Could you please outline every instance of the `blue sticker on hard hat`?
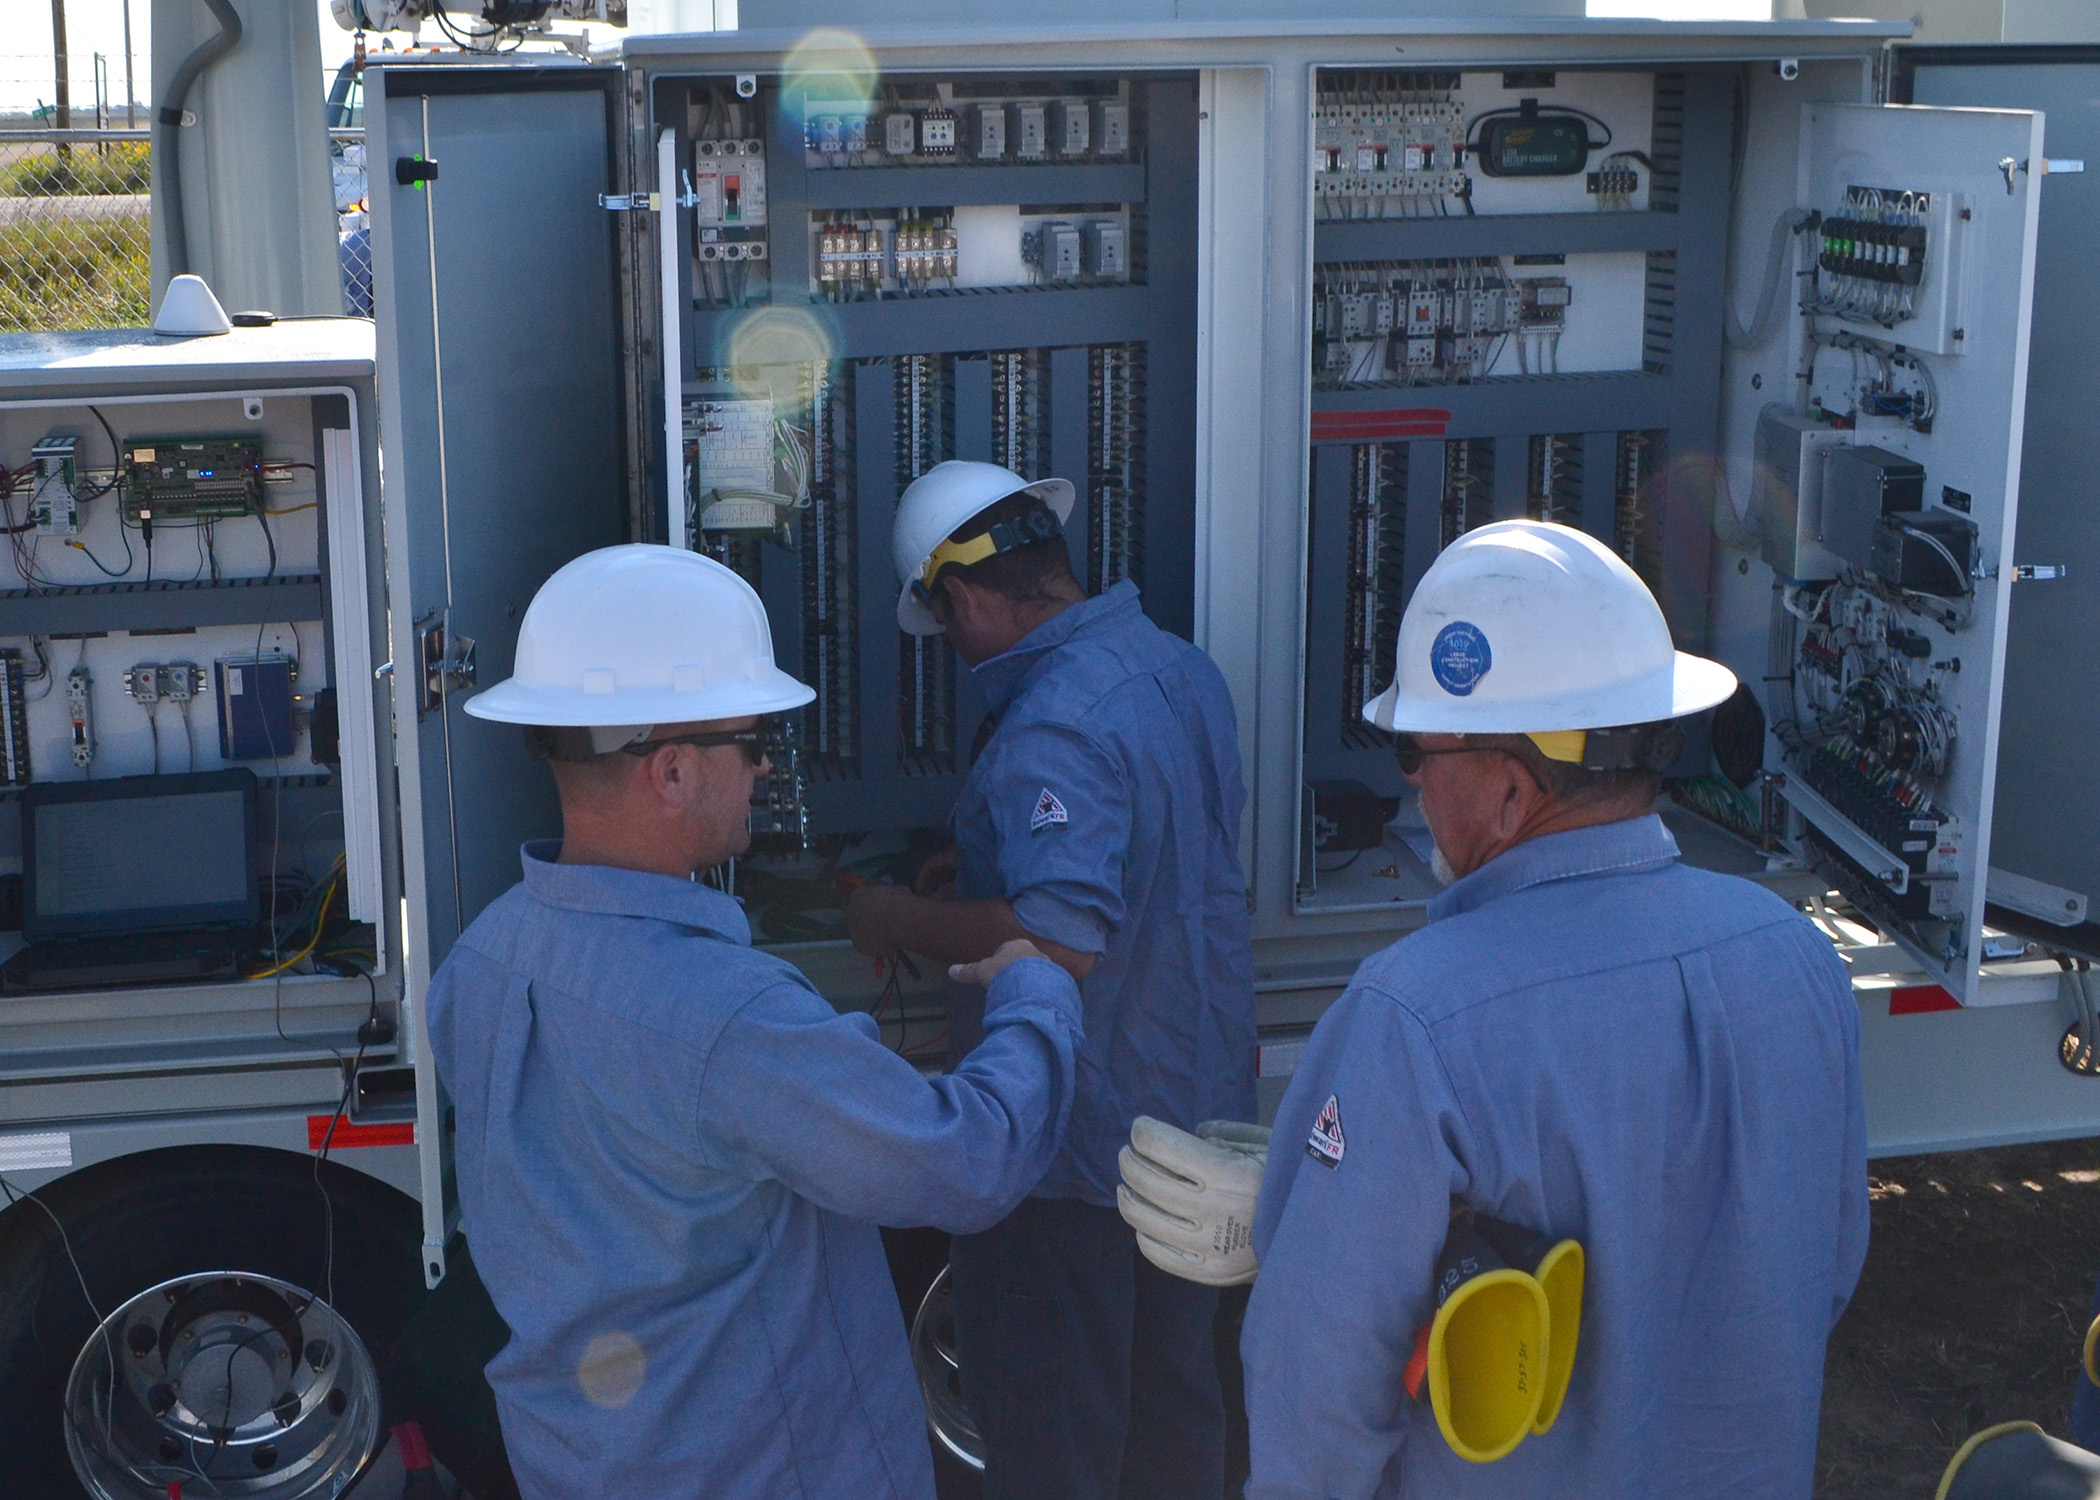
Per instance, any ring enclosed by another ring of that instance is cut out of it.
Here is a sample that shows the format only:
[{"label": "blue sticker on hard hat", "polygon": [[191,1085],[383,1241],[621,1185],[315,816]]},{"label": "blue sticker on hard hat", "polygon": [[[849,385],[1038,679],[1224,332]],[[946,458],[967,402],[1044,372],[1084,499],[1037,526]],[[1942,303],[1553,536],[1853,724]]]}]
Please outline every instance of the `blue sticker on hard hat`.
[{"label": "blue sticker on hard hat", "polygon": [[1490,669],[1492,661],[1488,640],[1478,628],[1469,623],[1460,621],[1445,626],[1435,637],[1430,654],[1432,675],[1440,686],[1455,696],[1468,696]]}]

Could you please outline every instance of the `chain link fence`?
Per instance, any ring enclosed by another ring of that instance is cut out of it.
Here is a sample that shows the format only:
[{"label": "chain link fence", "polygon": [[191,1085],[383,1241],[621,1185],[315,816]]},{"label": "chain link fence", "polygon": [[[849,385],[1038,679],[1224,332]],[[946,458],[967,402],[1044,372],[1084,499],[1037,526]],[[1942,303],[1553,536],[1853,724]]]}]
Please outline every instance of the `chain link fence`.
[{"label": "chain link fence", "polygon": [[[115,0],[74,0],[65,94],[57,86],[52,55],[0,50],[0,334],[147,325],[151,316],[150,82],[143,52],[124,60],[134,38],[114,32]],[[325,109],[345,312],[372,317],[372,276],[362,122],[362,68],[347,62],[316,79],[315,104]]]},{"label": "chain link fence", "polygon": [[362,128],[331,127],[332,170],[346,314],[373,317],[372,266],[367,199],[368,191]]},{"label": "chain link fence", "polygon": [[[147,130],[0,130],[0,333],[142,326],[150,322],[150,144]],[[331,129],[332,171],[346,313],[372,317],[372,274],[361,128]]]},{"label": "chain link fence", "polygon": [[144,325],[150,317],[150,245],[149,148],[146,130],[0,130],[0,333]]}]

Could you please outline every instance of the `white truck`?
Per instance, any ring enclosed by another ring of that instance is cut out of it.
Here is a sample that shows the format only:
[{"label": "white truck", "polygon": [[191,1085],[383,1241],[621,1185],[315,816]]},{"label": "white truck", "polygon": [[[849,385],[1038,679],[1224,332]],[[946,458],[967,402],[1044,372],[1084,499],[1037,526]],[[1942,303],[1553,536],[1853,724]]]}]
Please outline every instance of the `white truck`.
[{"label": "white truck", "polygon": [[[1241,840],[1255,919],[1263,1109],[1272,1110],[1306,1033],[1360,958],[1417,925],[1433,887],[1419,812],[1358,708],[1385,683],[1400,608],[1438,549],[1474,524],[1524,514],[1576,523],[1616,546],[1653,586],[1681,642],[1734,666],[1746,690],[1694,733],[1663,810],[1690,859],[1770,884],[1809,910],[1851,964],[1862,1007],[1872,1147],[1884,1155],[2100,1132],[2086,966],[2100,811],[2084,776],[2100,701],[2084,636],[2100,562],[2070,461],[2093,319],[2069,297],[2094,243],[2070,137],[2094,129],[2089,80],[2039,60],[1888,49],[1907,28],[1866,22],[1677,25],[1555,16],[1382,20],[1089,23],[1034,32],[764,30],[630,39],[618,63],[503,59],[373,68],[365,82],[377,328],[319,319],[175,341],[147,333],[0,339],[0,442],[12,548],[0,574],[0,775],[9,957],[0,1002],[0,1183],[39,1196],[0,1211],[0,1434],[41,1493],[157,1494],[190,1473],[267,1496],[334,1493],[402,1402],[403,1330],[455,1244],[446,1111],[418,1004],[450,941],[516,874],[516,846],[557,826],[550,784],[515,735],[460,711],[477,684],[508,675],[519,617],[541,579],[582,550],[633,538],[707,549],[760,588],[782,662],[819,691],[778,744],[751,855],[723,872],[767,942],[929,1067],[943,1046],[938,990],[853,955],[840,911],[854,881],[904,877],[939,841],[983,705],[943,648],[896,632],[886,531],[900,488],[941,458],[974,456],[1076,481],[1074,560],[1091,587],[1135,578],[1152,615],[1208,649],[1235,690],[1251,797]],[[925,1319],[928,1396],[951,1450],[971,1445]],[[2023,431],[2050,483],[2022,483]]]}]

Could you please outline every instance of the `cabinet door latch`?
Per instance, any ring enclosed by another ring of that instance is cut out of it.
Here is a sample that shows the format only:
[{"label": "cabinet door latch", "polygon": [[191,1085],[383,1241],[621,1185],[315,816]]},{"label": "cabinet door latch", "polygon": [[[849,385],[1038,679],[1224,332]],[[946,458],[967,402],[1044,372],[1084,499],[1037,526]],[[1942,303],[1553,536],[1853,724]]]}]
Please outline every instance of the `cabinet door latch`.
[{"label": "cabinet door latch", "polygon": [[478,673],[475,655],[475,643],[471,638],[451,633],[448,628],[448,616],[433,614],[418,622],[417,631],[419,662],[419,717],[441,711],[449,694],[476,685]]}]

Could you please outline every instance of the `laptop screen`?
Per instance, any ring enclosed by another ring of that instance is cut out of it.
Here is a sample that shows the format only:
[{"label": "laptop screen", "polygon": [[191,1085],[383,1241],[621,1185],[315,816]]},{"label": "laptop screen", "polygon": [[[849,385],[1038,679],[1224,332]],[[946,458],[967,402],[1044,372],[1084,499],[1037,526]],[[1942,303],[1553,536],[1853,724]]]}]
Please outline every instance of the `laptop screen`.
[{"label": "laptop screen", "polygon": [[102,933],[121,933],[254,924],[260,917],[260,891],[253,858],[257,782],[252,772],[239,768],[216,772],[67,783],[37,783],[25,789],[22,801],[24,861],[24,937],[30,941]]}]

